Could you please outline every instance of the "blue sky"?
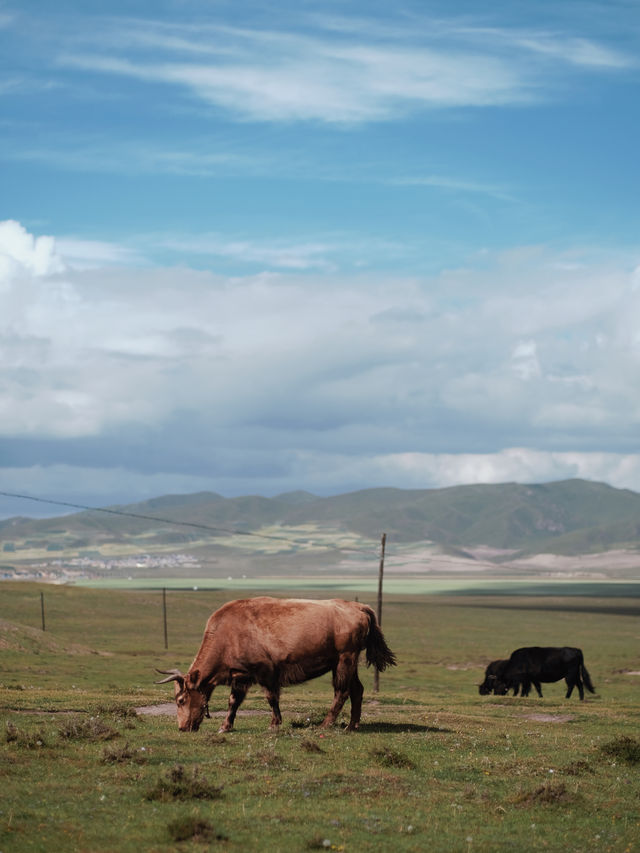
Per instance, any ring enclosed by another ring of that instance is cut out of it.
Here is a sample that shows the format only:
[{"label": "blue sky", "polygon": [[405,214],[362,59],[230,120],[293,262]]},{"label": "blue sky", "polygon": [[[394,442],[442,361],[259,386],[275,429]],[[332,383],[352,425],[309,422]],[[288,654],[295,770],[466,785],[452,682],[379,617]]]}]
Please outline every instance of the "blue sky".
[{"label": "blue sky", "polygon": [[[638,362],[640,357],[640,228],[637,143],[639,137],[640,13],[636,2],[403,3],[349,2],[46,2],[0,2],[0,490],[100,505],[207,488],[227,495],[307,489],[322,495],[377,485],[430,488],[465,482],[540,481],[579,476],[640,490]],[[36,513],[39,507],[5,498],[0,515]]]}]

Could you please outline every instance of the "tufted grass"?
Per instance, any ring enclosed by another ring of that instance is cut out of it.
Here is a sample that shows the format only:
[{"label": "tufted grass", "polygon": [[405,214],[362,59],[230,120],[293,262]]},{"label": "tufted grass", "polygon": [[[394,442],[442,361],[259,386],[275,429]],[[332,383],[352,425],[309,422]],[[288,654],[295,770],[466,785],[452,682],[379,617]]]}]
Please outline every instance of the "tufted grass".
[{"label": "tufted grass", "polygon": [[[348,735],[340,725],[326,732],[317,726],[332,696],[327,677],[283,691],[283,723],[281,733],[269,734],[267,706],[258,689],[251,691],[231,734],[216,733],[227,691],[213,693],[210,720],[195,734],[178,732],[174,718],[134,713],[139,706],[171,700],[171,685],[154,685],[154,668],[187,667],[197,649],[206,617],[229,593],[172,593],[169,604],[169,651],[165,651],[158,594],[47,587],[48,631],[37,633],[40,586],[9,584],[0,587],[0,619],[13,626],[0,634],[0,851],[11,851],[324,850],[385,851],[606,850],[632,853],[640,836],[640,769],[637,764],[640,675],[637,613],[633,601],[614,599],[564,599],[393,597],[386,602],[382,627],[400,665],[381,676],[381,693],[372,695],[372,673],[362,669],[365,694],[361,732]],[[543,685],[544,698],[479,697],[476,686],[487,662],[522,644],[572,644],[582,647],[598,696],[565,701],[563,684]]]}]

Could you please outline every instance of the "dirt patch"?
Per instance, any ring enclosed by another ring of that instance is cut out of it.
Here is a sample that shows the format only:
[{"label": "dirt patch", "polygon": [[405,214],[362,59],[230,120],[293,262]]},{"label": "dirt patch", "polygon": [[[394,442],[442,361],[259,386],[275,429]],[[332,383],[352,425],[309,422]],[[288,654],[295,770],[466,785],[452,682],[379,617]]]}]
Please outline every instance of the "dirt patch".
[{"label": "dirt patch", "polygon": [[[176,706],[174,702],[143,706],[135,709],[138,715],[157,716],[175,716],[176,712]],[[267,710],[242,709],[238,711],[238,718],[245,716],[262,716],[271,713]],[[211,711],[211,717],[226,717],[227,710]]]},{"label": "dirt patch", "polygon": [[534,713],[522,715],[524,719],[540,722],[563,723],[569,722],[575,719],[574,715],[568,714],[557,714]]},{"label": "dirt patch", "polygon": [[159,716],[164,716],[175,715],[176,711],[176,706],[174,702],[166,703],[155,705],[142,706],[135,709],[138,715]]}]

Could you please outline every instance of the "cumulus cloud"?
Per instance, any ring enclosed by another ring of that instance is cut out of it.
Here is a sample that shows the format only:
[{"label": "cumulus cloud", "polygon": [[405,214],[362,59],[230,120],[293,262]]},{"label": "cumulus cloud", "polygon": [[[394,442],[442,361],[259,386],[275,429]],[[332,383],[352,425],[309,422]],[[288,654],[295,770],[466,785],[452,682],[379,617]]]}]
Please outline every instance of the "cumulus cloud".
[{"label": "cumulus cloud", "polygon": [[[4,263],[0,280],[0,451],[20,469],[50,465],[129,471],[132,488],[141,489],[146,478],[162,475],[177,489],[180,483],[232,493],[305,487],[326,492],[368,485],[422,486],[583,476],[640,488],[635,450],[640,417],[638,378],[640,299],[635,265],[626,259],[583,254],[557,255],[541,248],[482,258],[482,264],[422,279],[273,272],[241,277],[225,277],[187,268],[79,267],[65,259],[63,242],[32,235],[15,222],[0,226]],[[87,244],[88,256],[118,262],[128,256],[101,244]]]},{"label": "cumulus cloud", "polygon": [[56,252],[53,238],[48,236],[35,237],[31,234],[18,222],[11,220],[0,222],[0,286],[8,283],[23,273],[30,276],[39,277],[62,271],[64,267],[62,260]]}]

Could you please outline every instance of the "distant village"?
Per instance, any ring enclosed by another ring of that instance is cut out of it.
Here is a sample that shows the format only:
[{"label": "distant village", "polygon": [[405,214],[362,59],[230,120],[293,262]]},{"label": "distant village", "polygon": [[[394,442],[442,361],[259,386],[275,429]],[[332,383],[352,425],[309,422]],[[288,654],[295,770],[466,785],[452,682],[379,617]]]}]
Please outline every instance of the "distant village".
[{"label": "distant village", "polygon": [[181,574],[185,569],[197,569],[201,566],[193,556],[181,553],[161,554],[153,555],[145,553],[116,558],[93,556],[80,556],[66,559],[58,558],[20,566],[2,565],[0,569],[0,579],[9,580],[29,580],[54,583],[63,583],[105,577],[127,577],[132,570],[138,575],[142,569],[150,571],[172,569]]}]

